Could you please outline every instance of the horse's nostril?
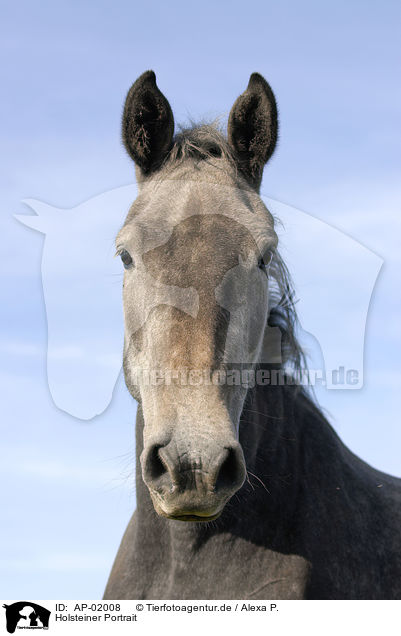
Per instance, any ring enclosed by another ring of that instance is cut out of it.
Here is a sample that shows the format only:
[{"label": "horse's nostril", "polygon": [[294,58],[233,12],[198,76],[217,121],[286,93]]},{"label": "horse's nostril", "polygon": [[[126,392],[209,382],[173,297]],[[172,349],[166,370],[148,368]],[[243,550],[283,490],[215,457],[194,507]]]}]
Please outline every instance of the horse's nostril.
[{"label": "horse's nostril", "polygon": [[145,471],[148,478],[153,481],[158,479],[168,471],[161,458],[159,452],[162,447],[161,445],[154,445],[150,450],[147,457],[146,462]]},{"label": "horse's nostril", "polygon": [[244,464],[235,448],[228,448],[226,456],[220,467],[217,477],[215,487],[215,491],[232,489],[241,485],[244,479],[245,471]]}]

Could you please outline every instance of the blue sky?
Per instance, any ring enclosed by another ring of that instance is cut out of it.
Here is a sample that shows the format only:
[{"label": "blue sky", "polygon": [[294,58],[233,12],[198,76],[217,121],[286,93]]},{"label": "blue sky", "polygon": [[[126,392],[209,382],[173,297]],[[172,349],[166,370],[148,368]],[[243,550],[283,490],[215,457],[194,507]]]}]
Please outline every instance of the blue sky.
[{"label": "blue sky", "polygon": [[[3,99],[0,104],[2,131],[1,239],[2,326],[0,367],[2,398],[2,488],[1,594],[2,598],[100,598],[118,544],[135,504],[133,478],[135,406],[119,377],[110,407],[99,417],[85,423],[59,410],[51,400],[46,377],[47,326],[40,272],[43,236],[19,225],[12,215],[29,212],[21,200],[32,197],[62,208],[71,208],[107,190],[132,183],[135,172],[120,143],[120,118],[126,91],[139,74],[153,67],[178,121],[225,116],[253,70],[262,73],[273,86],[279,106],[281,128],[279,146],[265,173],[262,190],[267,196],[304,211],[342,230],[385,260],[372,297],[366,330],[364,387],[357,391],[320,391],[318,397],[334,425],[351,449],[376,467],[401,476],[399,411],[400,363],[400,215],[401,121],[399,72],[401,51],[399,36],[401,6],[395,2],[252,2],[152,3],[152,12],[144,2],[22,2],[2,2],[1,30]],[[316,267],[324,267],[325,245],[315,245]],[[121,218],[116,210],[116,231]]]}]

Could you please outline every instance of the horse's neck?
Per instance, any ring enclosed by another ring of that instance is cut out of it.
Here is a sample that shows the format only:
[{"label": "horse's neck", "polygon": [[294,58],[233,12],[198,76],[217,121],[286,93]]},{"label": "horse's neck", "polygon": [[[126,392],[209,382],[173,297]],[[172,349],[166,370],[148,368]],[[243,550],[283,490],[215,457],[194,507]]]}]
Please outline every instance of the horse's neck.
[{"label": "horse's neck", "polygon": [[240,428],[240,441],[245,453],[248,474],[246,482],[240,494],[238,505],[246,508],[246,515],[254,518],[254,533],[259,533],[260,537],[255,536],[254,540],[265,541],[268,536],[272,544],[285,542],[287,534],[293,526],[293,520],[297,512],[299,488],[302,477],[302,467],[304,435],[303,406],[299,399],[300,395],[295,387],[275,386],[257,386],[248,397],[242,414]]}]

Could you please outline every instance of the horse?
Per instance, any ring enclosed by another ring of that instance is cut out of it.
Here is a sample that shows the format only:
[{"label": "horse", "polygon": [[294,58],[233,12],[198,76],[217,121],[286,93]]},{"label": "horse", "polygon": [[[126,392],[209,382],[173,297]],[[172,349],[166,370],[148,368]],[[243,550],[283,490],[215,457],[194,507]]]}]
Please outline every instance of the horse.
[{"label": "horse", "polygon": [[296,372],[304,368],[305,357],[297,339],[297,322],[291,278],[278,250],[275,221],[259,195],[262,173],[275,148],[278,134],[277,104],[272,89],[260,74],[252,73],[246,90],[237,98],[229,114],[226,135],[217,124],[195,124],[174,134],[174,117],[169,103],[157,86],[154,71],[147,71],[132,85],[125,102],[122,125],[122,140],[135,165],[138,193],[115,243],[123,264],[124,347],[123,364],[126,386],[138,403],[136,429],[136,509],[124,535],[105,590],[104,599],[401,599],[401,480],[374,469],[348,450],[329,424],[310,389],[296,381]]}]

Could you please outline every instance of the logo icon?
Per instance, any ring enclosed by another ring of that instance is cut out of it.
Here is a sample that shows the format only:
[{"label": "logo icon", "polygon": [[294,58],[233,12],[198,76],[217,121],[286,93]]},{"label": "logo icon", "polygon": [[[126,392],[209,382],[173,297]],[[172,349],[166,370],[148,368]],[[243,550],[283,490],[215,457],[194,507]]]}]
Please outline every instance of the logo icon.
[{"label": "logo icon", "polygon": [[28,601],[19,601],[10,605],[4,604],[3,606],[6,611],[6,623],[7,631],[11,634],[15,632],[16,628],[21,629],[48,629],[49,620],[51,612],[47,609],[35,603]]}]

